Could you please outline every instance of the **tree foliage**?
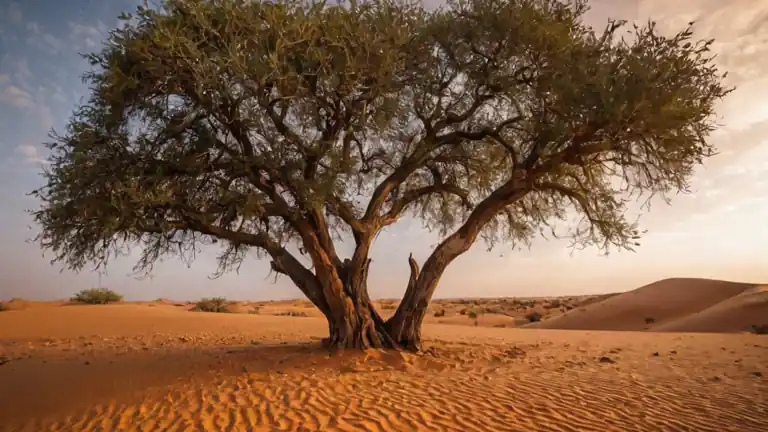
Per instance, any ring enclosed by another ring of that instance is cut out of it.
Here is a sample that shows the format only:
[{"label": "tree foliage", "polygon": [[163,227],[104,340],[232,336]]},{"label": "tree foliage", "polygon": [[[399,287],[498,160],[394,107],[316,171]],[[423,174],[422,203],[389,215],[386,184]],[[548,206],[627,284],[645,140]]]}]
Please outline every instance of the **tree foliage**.
[{"label": "tree foliage", "polygon": [[[578,244],[632,249],[640,236],[637,225],[625,215],[630,200],[686,190],[694,168],[715,151],[706,138],[714,129],[714,107],[730,90],[723,87],[710,50],[713,40],[695,41],[691,26],[668,38],[651,23],[641,26],[612,21],[596,32],[581,21],[589,7],[585,0],[453,0],[444,8],[428,12],[417,2],[375,0],[344,6],[289,0],[266,2],[239,0],[166,0],[160,10],[142,8],[110,36],[102,51],[88,56],[93,68],[85,77],[92,91],[89,100],[76,109],[65,133],[55,136],[46,185],[33,193],[43,204],[33,215],[43,229],[37,240],[59,260],[78,270],[92,262],[103,264],[127,247],[140,246],[142,254],[136,268],[146,271],[166,254],[191,258],[198,245],[222,241],[220,272],[239,265],[250,249],[270,258],[273,270],[288,275],[329,318],[331,332],[338,330],[337,318],[364,309],[353,328],[371,320],[377,332],[399,344],[417,329],[444,268],[481,236],[490,243],[524,244],[559,221],[571,223],[568,235]],[[411,281],[393,320],[384,324],[367,299],[368,250],[377,232],[409,213],[444,234],[444,240],[421,267],[411,258]],[[336,242],[352,238],[356,251],[348,260],[337,255]],[[291,249],[305,255],[309,268]]]}]

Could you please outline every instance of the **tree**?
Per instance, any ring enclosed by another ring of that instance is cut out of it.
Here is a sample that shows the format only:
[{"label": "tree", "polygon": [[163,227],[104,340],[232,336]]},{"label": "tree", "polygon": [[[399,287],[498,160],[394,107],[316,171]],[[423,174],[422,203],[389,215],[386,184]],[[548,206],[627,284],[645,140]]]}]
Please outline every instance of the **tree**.
[{"label": "tree", "polygon": [[[581,21],[588,8],[585,0],[456,0],[433,12],[416,3],[376,0],[345,6],[289,0],[258,2],[242,0],[167,0],[159,11],[140,7],[133,18],[112,33],[101,52],[87,56],[94,69],[84,77],[91,86],[91,98],[76,109],[65,134],[53,134],[51,164],[44,174],[47,184],[33,193],[43,204],[33,215],[42,230],[36,240],[74,271],[94,262],[101,266],[130,246],[142,247],[136,270],[147,270],[164,255],[193,256],[197,245],[223,242],[219,273],[238,267],[251,249],[271,260],[271,270],[290,278],[329,321],[329,347],[420,347],[420,324],[445,268],[480,238],[523,246],[544,229],[581,217],[568,234],[576,244],[631,249],[639,237],[638,227],[625,216],[628,200],[686,190],[691,172],[715,151],[705,138],[715,129],[714,106],[727,92],[710,54],[711,41],[695,41],[690,27],[671,37],[660,35],[653,23],[632,27],[626,39],[618,36],[625,23],[610,21],[603,31],[594,31]],[[377,233],[408,213],[422,219],[445,237],[421,266],[409,256],[411,275],[402,300],[391,319],[384,320],[373,306],[366,287],[371,245]],[[336,251],[337,242],[352,239],[355,253],[343,260]]]}]

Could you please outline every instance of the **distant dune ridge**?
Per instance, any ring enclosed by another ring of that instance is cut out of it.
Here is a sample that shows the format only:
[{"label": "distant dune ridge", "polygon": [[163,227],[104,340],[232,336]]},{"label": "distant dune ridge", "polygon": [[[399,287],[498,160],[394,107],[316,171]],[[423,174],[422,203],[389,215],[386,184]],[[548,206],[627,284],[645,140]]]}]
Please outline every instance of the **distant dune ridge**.
[{"label": "distant dune ridge", "polygon": [[545,321],[530,324],[525,327],[548,329],[648,331],[683,332],[749,332],[753,325],[761,325],[768,320],[768,285],[764,285],[692,278],[672,278],[655,282],[628,292],[611,297],[599,302],[571,310],[564,314]]}]

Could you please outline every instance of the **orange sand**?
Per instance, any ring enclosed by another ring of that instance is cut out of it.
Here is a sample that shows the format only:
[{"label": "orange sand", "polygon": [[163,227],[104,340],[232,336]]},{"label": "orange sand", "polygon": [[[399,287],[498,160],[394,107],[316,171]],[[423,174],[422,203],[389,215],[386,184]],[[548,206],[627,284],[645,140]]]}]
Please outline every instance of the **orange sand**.
[{"label": "orange sand", "polygon": [[9,361],[0,367],[0,431],[156,431],[160,430],[305,431],[621,431],[638,430],[753,431],[768,430],[768,385],[765,379],[768,337],[749,334],[700,334],[601,332],[514,329],[432,324],[425,326],[428,350],[420,355],[383,352],[330,356],[316,345],[327,329],[321,319],[261,315],[195,313],[170,304],[128,304],[104,306],[63,306],[51,305],[0,313],[0,356]]}]

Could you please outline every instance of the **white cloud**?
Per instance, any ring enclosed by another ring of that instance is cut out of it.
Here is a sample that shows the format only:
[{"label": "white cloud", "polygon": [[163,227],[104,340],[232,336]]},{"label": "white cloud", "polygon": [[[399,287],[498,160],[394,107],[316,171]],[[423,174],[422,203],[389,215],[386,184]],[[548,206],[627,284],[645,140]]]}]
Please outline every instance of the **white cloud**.
[{"label": "white cloud", "polygon": [[[10,85],[0,91],[0,103],[9,105],[18,109],[28,110],[36,114],[40,127],[44,130],[48,131],[54,126],[54,116],[46,100],[57,100],[57,93],[49,94],[52,93],[43,87],[38,88],[34,95],[31,92],[14,85]],[[58,99],[64,96],[59,94]]]},{"label": "white cloud", "polygon": [[89,25],[69,22],[70,33],[69,35],[70,39],[77,49],[79,51],[93,51],[99,48],[108,35],[108,28],[103,22],[99,21],[94,25]]},{"label": "white cloud", "polygon": [[64,46],[61,40],[46,32],[41,25],[35,22],[27,22],[26,27],[29,34],[27,38],[27,43],[49,54],[59,54]]},{"label": "white cloud", "polygon": [[38,147],[34,145],[30,144],[22,144],[16,147],[16,152],[22,156],[24,163],[37,165],[42,164],[47,164],[48,162]]},{"label": "white cloud", "polygon": [[35,107],[34,99],[30,93],[15,86],[12,85],[5,88],[0,95],[0,101],[11,105],[17,108],[21,108],[30,109]]}]

